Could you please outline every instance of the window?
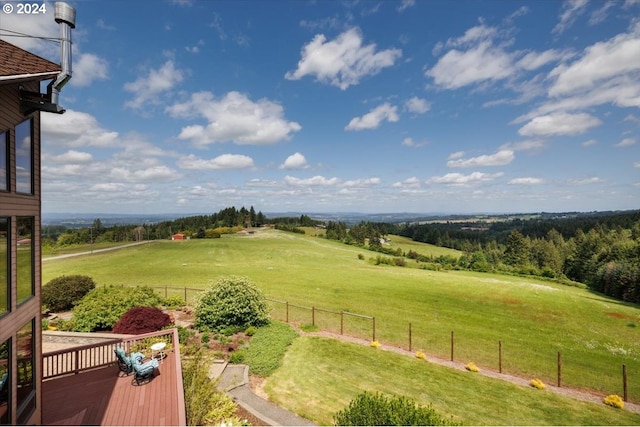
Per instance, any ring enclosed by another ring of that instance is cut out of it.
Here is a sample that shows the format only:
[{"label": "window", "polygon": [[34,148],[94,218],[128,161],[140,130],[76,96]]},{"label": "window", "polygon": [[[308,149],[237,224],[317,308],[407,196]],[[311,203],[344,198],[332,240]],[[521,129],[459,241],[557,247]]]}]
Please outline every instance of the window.
[{"label": "window", "polygon": [[10,392],[11,388],[11,377],[10,373],[11,361],[10,357],[11,351],[11,341],[10,339],[0,344],[0,425],[5,425],[10,424],[11,418]]},{"label": "window", "polygon": [[15,129],[15,146],[16,168],[16,192],[26,194],[34,194],[34,185],[33,181],[34,171],[34,162],[33,135],[33,121],[30,119],[17,125]]},{"label": "window", "polygon": [[16,242],[17,248],[16,270],[17,280],[17,304],[19,305],[35,295],[34,258],[34,247],[32,243],[35,222],[33,217],[19,217],[17,220],[17,238]]},{"label": "window", "polygon": [[35,383],[35,376],[34,332],[35,320],[31,320],[18,331],[17,340],[17,419],[17,424],[26,424],[34,410],[36,402]]},{"label": "window", "polygon": [[9,219],[7,218],[0,217],[0,317],[9,311],[10,307],[10,299],[11,295],[10,292],[11,286],[9,274],[9,259],[10,255],[9,236]]},{"label": "window", "polygon": [[9,136],[8,132],[2,132],[0,135],[0,191],[9,191],[8,157],[9,159],[8,153],[9,147],[8,136]]}]

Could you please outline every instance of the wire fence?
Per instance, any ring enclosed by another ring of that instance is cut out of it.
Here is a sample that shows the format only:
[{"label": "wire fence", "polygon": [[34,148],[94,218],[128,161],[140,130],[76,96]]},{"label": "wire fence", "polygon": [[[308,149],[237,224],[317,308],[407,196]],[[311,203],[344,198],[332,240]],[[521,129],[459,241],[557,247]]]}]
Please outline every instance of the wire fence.
[{"label": "wire fence", "polygon": [[[270,315],[272,319],[303,327],[310,326],[318,330],[373,341],[379,340],[380,331],[377,330],[376,317],[344,311],[336,311],[314,306],[305,306],[274,299],[266,298],[270,307]],[[390,345],[412,352],[418,350],[429,349],[428,354],[451,361],[472,360],[477,353],[477,346],[485,345],[464,332],[444,331],[429,334],[415,327],[412,323],[408,323],[406,331],[406,343],[399,343],[397,339],[388,341]],[[581,361],[574,358],[568,363],[563,360],[563,352],[548,352],[536,368],[543,372],[539,377],[547,383],[558,387],[569,386],[576,388],[591,388],[582,379],[586,371],[593,375],[592,368],[581,365]],[[495,346],[495,357],[493,361],[484,361],[494,371],[516,375],[526,375],[517,357],[510,356],[507,348],[502,341],[496,341]],[[626,363],[608,373],[602,373],[600,384],[605,383],[604,378],[620,376],[619,389],[614,393],[620,395],[625,402],[629,401],[631,394],[640,396],[640,391],[637,384],[632,384],[633,393],[630,393],[628,368]],[[204,289],[183,287],[160,286],[152,288],[166,297],[181,297],[188,306],[194,303],[196,296]],[[595,391],[607,394],[603,388]],[[633,398],[631,402],[638,402],[639,398]]]}]

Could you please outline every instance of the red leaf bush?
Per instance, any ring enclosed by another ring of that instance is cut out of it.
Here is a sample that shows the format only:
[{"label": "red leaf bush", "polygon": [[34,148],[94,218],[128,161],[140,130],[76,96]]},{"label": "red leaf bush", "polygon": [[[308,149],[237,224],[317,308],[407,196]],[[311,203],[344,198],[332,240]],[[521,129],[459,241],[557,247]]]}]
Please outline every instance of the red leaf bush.
[{"label": "red leaf bush", "polygon": [[140,334],[158,331],[172,324],[170,316],[157,308],[151,307],[133,307],[124,314],[113,327],[113,332],[121,334]]}]

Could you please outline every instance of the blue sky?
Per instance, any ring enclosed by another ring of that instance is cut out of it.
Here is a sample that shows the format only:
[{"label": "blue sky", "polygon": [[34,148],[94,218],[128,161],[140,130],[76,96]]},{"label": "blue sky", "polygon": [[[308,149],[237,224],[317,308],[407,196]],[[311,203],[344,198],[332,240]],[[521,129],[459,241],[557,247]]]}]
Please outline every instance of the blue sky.
[{"label": "blue sky", "polygon": [[[602,1],[293,1],[98,0],[69,2],[77,10],[77,26],[73,33],[73,80],[61,91],[60,102],[68,111],[63,115],[42,114],[43,212],[124,213],[207,213],[229,206],[252,206],[264,212],[368,212],[467,213],[584,211],[640,208],[640,0]],[[0,14],[0,37],[59,63],[58,44],[37,38],[15,37],[15,32],[41,37],[57,37],[52,3],[45,2],[46,14],[33,15]]]}]

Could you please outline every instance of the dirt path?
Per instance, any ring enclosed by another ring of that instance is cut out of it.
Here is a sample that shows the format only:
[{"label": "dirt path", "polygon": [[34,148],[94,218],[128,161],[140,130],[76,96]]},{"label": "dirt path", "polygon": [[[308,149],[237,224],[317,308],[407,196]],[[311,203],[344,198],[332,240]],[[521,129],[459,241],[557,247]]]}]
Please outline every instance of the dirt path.
[{"label": "dirt path", "polygon": [[[605,396],[571,388],[563,387],[559,387],[547,384],[545,389],[550,392],[567,397],[588,402],[602,404]],[[370,346],[371,342],[363,339],[327,332],[304,332],[298,329],[299,335],[310,336],[319,336],[362,345]],[[481,369],[478,374],[506,381],[526,387],[530,387],[529,380],[524,378],[489,370]],[[440,358],[432,355],[427,355],[427,360],[432,363],[463,371],[466,371],[465,364]],[[396,347],[381,344],[380,349],[411,357],[415,357],[415,353]],[[640,405],[626,401],[623,409],[640,414]]]}]

